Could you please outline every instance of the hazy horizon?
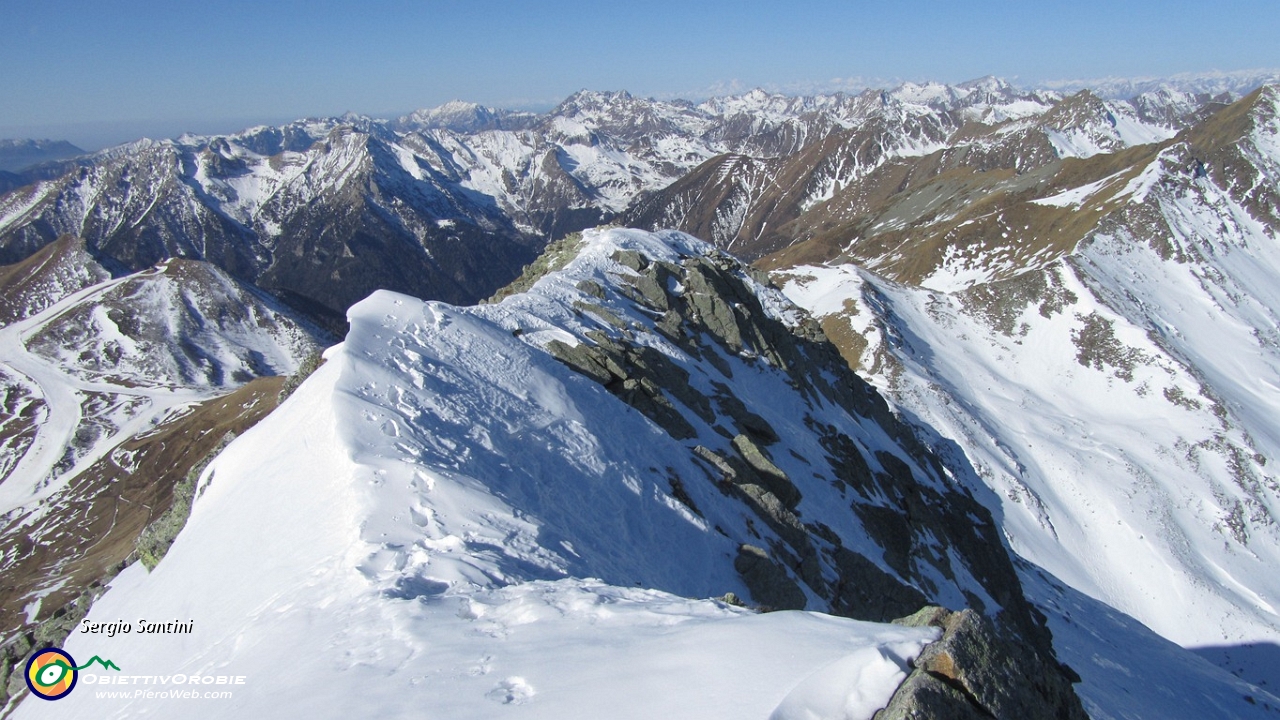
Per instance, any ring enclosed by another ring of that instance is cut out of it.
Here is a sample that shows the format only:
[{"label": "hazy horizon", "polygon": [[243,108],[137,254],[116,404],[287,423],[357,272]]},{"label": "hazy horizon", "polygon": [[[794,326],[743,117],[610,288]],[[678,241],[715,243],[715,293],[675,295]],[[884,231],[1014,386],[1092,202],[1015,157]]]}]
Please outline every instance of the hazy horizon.
[{"label": "hazy horizon", "polygon": [[[65,140],[84,150],[91,152],[145,138],[158,139],[175,138],[185,134],[208,135],[231,134],[258,125],[281,125],[309,117],[337,117],[349,113],[385,120],[393,119],[415,111],[435,107],[451,101],[478,102],[464,97],[456,97],[439,103],[380,112],[369,112],[352,109],[325,114],[159,119],[105,120],[94,122],[23,125],[0,125],[0,139]],[[696,101],[748,92],[758,88],[768,92],[794,96],[838,92],[859,92],[868,88],[890,88],[909,82],[922,83],[943,81],[926,78],[879,78],[875,79],[836,78],[824,83],[803,82],[780,86],[748,86],[734,80],[704,89],[684,92],[641,95],[647,97]],[[1272,74],[1280,77],[1280,67],[1229,71],[1211,70],[1200,73],[1182,73],[1166,76],[1148,76],[1057,79],[1028,83],[1015,78],[1001,78],[1019,87],[1055,89],[1068,91],[1105,82],[1149,83],[1188,77],[1205,78]],[[547,112],[578,90],[574,90],[563,97],[538,101],[520,100],[504,103],[480,103],[491,107],[518,111]],[[961,84],[993,75],[988,74],[950,83]],[[605,91],[628,90],[624,88],[579,88]]]},{"label": "hazy horizon", "polygon": [[123,5],[67,0],[26,3],[1,0],[0,61],[7,70],[0,77],[0,136],[43,127],[78,144],[106,145],[150,134],[224,132],[259,123],[354,112],[378,117],[463,99],[491,106],[550,106],[579,89],[625,89],[639,96],[674,97],[726,88],[822,88],[874,77],[954,83],[991,74],[1029,84],[1064,78],[1143,77],[1280,67],[1274,39],[1280,30],[1280,3],[1263,0],[1227,0],[1211,5],[1184,0],[1031,4],[997,0],[957,3],[917,0],[891,4],[804,0],[784,6],[760,0],[689,2],[670,0],[602,5],[578,0],[545,0],[539,3],[378,0],[357,4],[339,0],[285,1],[266,4],[233,0],[197,5],[138,0]]}]

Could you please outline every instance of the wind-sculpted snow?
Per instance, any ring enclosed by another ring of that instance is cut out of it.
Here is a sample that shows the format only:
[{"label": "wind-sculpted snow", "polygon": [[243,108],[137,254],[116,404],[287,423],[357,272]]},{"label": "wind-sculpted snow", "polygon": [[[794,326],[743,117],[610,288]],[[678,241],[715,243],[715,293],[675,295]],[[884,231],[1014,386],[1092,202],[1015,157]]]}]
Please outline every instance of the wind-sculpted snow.
[{"label": "wind-sculpted snow", "polygon": [[[179,543],[150,578],[134,570],[121,576],[92,615],[179,612],[196,617],[196,635],[157,642],[122,637],[111,647],[116,661],[135,673],[222,666],[275,685],[272,692],[240,693],[230,706],[191,708],[188,713],[235,711],[256,716],[277,708],[336,718],[373,703],[394,715],[423,708],[451,717],[485,717],[503,704],[524,706],[536,717],[608,710],[611,717],[766,715],[782,702],[785,716],[835,701],[855,717],[867,717],[886,702],[933,631],[868,625],[810,614],[758,616],[709,600],[684,600],[666,592],[702,598],[731,591],[750,596],[732,566],[737,544],[723,532],[744,533],[742,513],[726,506],[704,473],[661,429],[543,351],[539,345],[595,324],[558,300],[575,289],[552,276],[547,290],[468,310],[381,292],[352,309],[352,334],[279,413],[231,446],[206,475],[200,501]],[[59,716],[101,713],[102,702],[86,691],[58,707]],[[848,671],[818,688],[792,690],[801,680],[833,662]],[[606,261],[609,254],[638,240],[625,237],[576,262],[625,270]],[[688,477],[686,505],[671,496],[672,476]],[[40,716],[46,706],[27,703],[16,716]],[[115,712],[140,712],[144,705],[113,705]],[[271,671],[288,663],[288,679]],[[789,652],[774,652],[785,637]]]},{"label": "wind-sculpted snow", "polygon": [[[609,289],[634,273],[613,256],[637,252],[649,262],[681,263],[713,251],[688,237],[616,232],[591,236],[569,266],[542,279],[532,290],[495,304],[463,309],[380,293],[351,310],[353,328],[340,358],[347,367],[335,410],[356,460],[377,465],[385,475],[390,503],[366,523],[367,538],[384,546],[370,562],[369,573],[389,583],[452,583],[591,576],[624,586],[635,584],[693,596],[749,593],[730,562],[743,541],[767,542],[772,532],[756,525],[737,503],[728,504],[691,447],[736,457],[732,439],[743,432],[731,419],[699,414],[692,397],[673,388],[676,427],[690,426],[693,438],[683,437],[619,402],[604,387],[568,369],[547,348],[601,343],[596,334],[628,339],[669,362],[691,388],[723,404],[737,397],[768,431],[787,438],[788,454],[773,453],[772,461],[788,477],[824,476],[823,466],[812,463],[828,454],[810,428],[835,423],[872,448],[889,448],[894,441],[869,421],[797,394],[791,378],[746,346],[738,357],[712,347],[724,369],[718,372],[658,332],[652,312],[608,291],[602,301],[590,292],[592,285]],[[803,482],[798,512],[809,522],[832,527],[845,546],[876,558],[883,552],[854,531],[839,482]],[[940,601],[963,607],[966,593],[990,593],[973,583],[956,583],[922,565]],[[481,491],[504,501],[478,521],[453,517],[450,510]],[[798,321],[781,296],[744,277],[758,291],[763,310],[790,324]],[[438,555],[411,549],[424,532],[429,548],[458,549],[475,542],[482,552]],[[426,499],[455,493],[461,498],[435,505]]]},{"label": "wind-sculpted snow", "polygon": [[[382,714],[486,718],[502,707],[537,718],[605,714],[614,717],[869,717],[886,703],[936,630],[865,624],[810,612],[752,613],[709,598],[732,594],[756,603],[777,598],[816,610],[858,608],[851,598],[868,591],[885,608],[898,608],[892,595],[922,599],[981,607],[1034,654],[1048,641],[1027,608],[990,519],[881,403],[837,390],[839,362],[803,348],[804,316],[733,260],[689,236],[609,230],[566,243],[524,290],[491,304],[462,308],[381,291],[352,308],[350,335],[280,409],[229,446],[205,472],[188,526],[153,574],[127,570],[91,611],[91,619],[171,615],[194,618],[192,635],[114,638],[113,659],[130,674],[227,673],[272,686],[183,710],[189,716],[292,714],[340,718],[376,706]],[[59,717],[96,717],[107,702],[83,691],[57,706]],[[906,547],[892,542],[897,501],[914,503],[916,526],[900,525]],[[587,357],[628,375],[611,383],[590,374]],[[1050,687],[1060,669],[1050,664],[1025,670]],[[146,698],[111,705],[121,716],[146,712]],[[50,706],[28,701],[15,717],[44,717]],[[67,648],[86,653],[93,638],[74,636]],[[834,465],[833,452],[867,470]],[[665,284],[645,279],[669,271]]]}]

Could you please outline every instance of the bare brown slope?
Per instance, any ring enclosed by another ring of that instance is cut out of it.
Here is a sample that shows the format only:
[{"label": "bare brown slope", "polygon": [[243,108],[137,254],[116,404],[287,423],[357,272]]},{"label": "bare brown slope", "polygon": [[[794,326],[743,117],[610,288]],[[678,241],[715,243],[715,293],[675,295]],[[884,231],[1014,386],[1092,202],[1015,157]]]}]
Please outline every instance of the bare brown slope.
[{"label": "bare brown slope", "polygon": [[0,326],[30,317],[68,295],[109,278],[111,274],[89,255],[82,239],[69,235],[64,235],[26,259],[17,263],[0,267]]},{"label": "bare brown slope", "polygon": [[1211,177],[1218,186],[1228,189],[1256,218],[1280,218],[1280,177],[1268,176],[1261,171],[1255,148],[1251,147],[1250,138],[1260,125],[1274,122],[1280,105],[1280,86],[1264,86],[1189,130],[1183,137],[1193,156],[1200,164],[1197,169]]},{"label": "bare brown slope", "polygon": [[[1087,158],[1056,161],[1019,174],[1006,167],[985,171],[948,157],[949,149],[909,163],[889,163],[876,170],[863,182],[804,214],[778,232],[805,239],[758,262],[764,268],[775,269],[840,260],[863,265],[901,283],[922,284],[949,259],[985,271],[988,280],[1006,279],[1070,253],[1089,234],[1108,223],[1120,223],[1132,229],[1136,237],[1157,239],[1144,206],[1131,204],[1127,186],[1160,157],[1166,169],[1189,179],[1203,173],[1237,196],[1257,218],[1280,217],[1280,194],[1252,161],[1249,138],[1256,127],[1275,114],[1277,89],[1264,87],[1167,141]],[[1096,188],[1078,202],[1058,205],[1035,202],[1096,183]]]},{"label": "bare brown slope", "polygon": [[813,198],[855,182],[869,170],[881,164],[894,152],[895,142],[937,143],[947,138],[956,122],[947,113],[937,117],[929,116],[895,124],[884,118],[872,118],[857,128],[835,130],[805,145],[797,154],[765,160],[730,154],[711,159],[669,187],[639,201],[620,218],[621,224],[648,229],[673,228],[701,237],[744,258],[755,259],[793,243],[796,238],[778,229],[805,215]]},{"label": "bare brown slope", "polygon": [[[947,286],[956,275],[978,282],[1001,280],[1060,258],[1119,211],[1116,221],[1131,222],[1124,190],[1167,147],[1182,142],[1193,148],[1188,154],[1165,156],[1165,163],[1183,163],[1185,172],[1235,173],[1228,184],[1259,194],[1262,210],[1280,205],[1249,163],[1237,161],[1236,142],[1254,121],[1248,107],[1275,107],[1251,97],[1227,108],[1207,100],[1187,122],[1200,122],[1170,141],[1124,149],[1120,140],[1104,131],[1115,121],[1109,106],[1086,90],[1064,99],[1042,116],[986,124],[943,114],[934,129],[905,132],[889,118],[876,117],[857,127],[837,130],[793,155],[766,161],[730,155],[713,159],[668,188],[639,202],[623,218],[623,223],[644,228],[674,227],[711,241],[768,269],[839,260],[862,264],[900,282],[920,284],[945,267],[934,282]],[[1060,159],[1049,137],[1058,132],[1074,133],[1113,151],[1082,159]],[[1076,199],[1053,197],[1095,184]],[[929,145],[946,147],[923,155],[913,154]]]},{"label": "bare brown slope", "polygon": [[[1011,277],[1032,266],[1044,265],[1071,251],[1107,215],[1117,210],[1126,200],[1117,196],[1168,144],[1139,146],[1108,155],[1058,161],[1022,174],[1003,168],[983,172],[969,167],[949,167],[943,151],[908,165],[886,165],[855,190],[862,195],[853,201],[837,196],[828,205],[844,202],[863,210],[845,221],[829,207],[816,209],[795,223],[804,227],[784,228],[808,239],[761,260],[759,265],[771,269],[841,260],[864,265],[898,282],[921,284],[950,257],[990,270],[989,280]],[[1083,203],[1060,206],[1032,202],[1093,183],[1102,183]]]}]

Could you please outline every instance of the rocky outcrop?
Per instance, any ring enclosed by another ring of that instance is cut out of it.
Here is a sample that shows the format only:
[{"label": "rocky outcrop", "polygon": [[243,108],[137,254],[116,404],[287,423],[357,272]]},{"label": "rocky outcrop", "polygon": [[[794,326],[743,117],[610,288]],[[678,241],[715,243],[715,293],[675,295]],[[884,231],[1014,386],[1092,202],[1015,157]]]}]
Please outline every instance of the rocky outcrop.
[{"label": "rocky outcrop", "polygon": [[974,720],[996,718],[1036,718],[1059,720],[1084,720],[1087,716],[1071,685],[1071,680],[1078,680],[1071,671],[1035,653],[1016,640],[1004,636],[990,620],[971,610],[953,612],[932,605],[896,623],[914,627],[932,626],[941,629],[942,636],[924,649],[914,662],[912,671],[896,692],[888,705],[874,716],[875,720]]},{"label": "rocky outcrop", "polygon": [[[793,309],[776,305],[762,277],[726,255],[701,245],[699,251],[659,260],[633,250],[616,251],[611,282],[579,281],[576,311],[599,322],[576,343],[556,337],[544,345],[554,357],[597,383],[685,446],[711,482],[753,516],[756,537],[742,537],[733,565],[758,606],[770,609],[810,608],[866,620],[887,621],[948,597],[970,608],[965,615],[1023,654],[1016,662],[1042,668],[1050,685],[1074,700],[1069,674],[1054,661],[1051,639],[1043,621],[1026,600],[994,520],[911,428],[893,413],[877,392],[851,371],[814,322]],[[803,397],[803,417],[786,419],[746,394],[756,373],[783,378],[787,392]],[[847,511],[805,504],[811,492],[820,497],[834,487]],[[682,492],[698,479],[679,478]]]}]

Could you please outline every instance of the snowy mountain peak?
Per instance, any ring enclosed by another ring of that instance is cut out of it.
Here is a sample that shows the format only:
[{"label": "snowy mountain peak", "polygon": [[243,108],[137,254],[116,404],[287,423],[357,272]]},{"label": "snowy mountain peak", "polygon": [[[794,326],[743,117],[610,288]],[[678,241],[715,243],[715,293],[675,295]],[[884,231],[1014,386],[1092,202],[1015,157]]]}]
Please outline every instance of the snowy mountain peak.
[{"label": "snowy mountain peak", "polygon": [[1006,93],[1013,90],[1013,86],[1009,82],[1002,78],[992,75],[988,75],[983,77],[959,83],[956,87],[965,90],[989,93]]},{"label": "snowy mountain peak", "polygon": [[470,102],[454,100],[434,108],[419,110],[397,120],[393,124],[396,128],[419,131],[435,129],[444,129],[459,133],[472,133],[496,130],[518,130],[529,126],[537,119],[537,114],[496,109]]},{"label": "snowy mountain peak", "polygon": [[626,103],[635,100],[631,93],[625,90],[612,91],[608,90],[592,90],[584,88],[574,93],[561,103],[561,107],[575,106],[580,107],[602,106],[617,103]]}]

